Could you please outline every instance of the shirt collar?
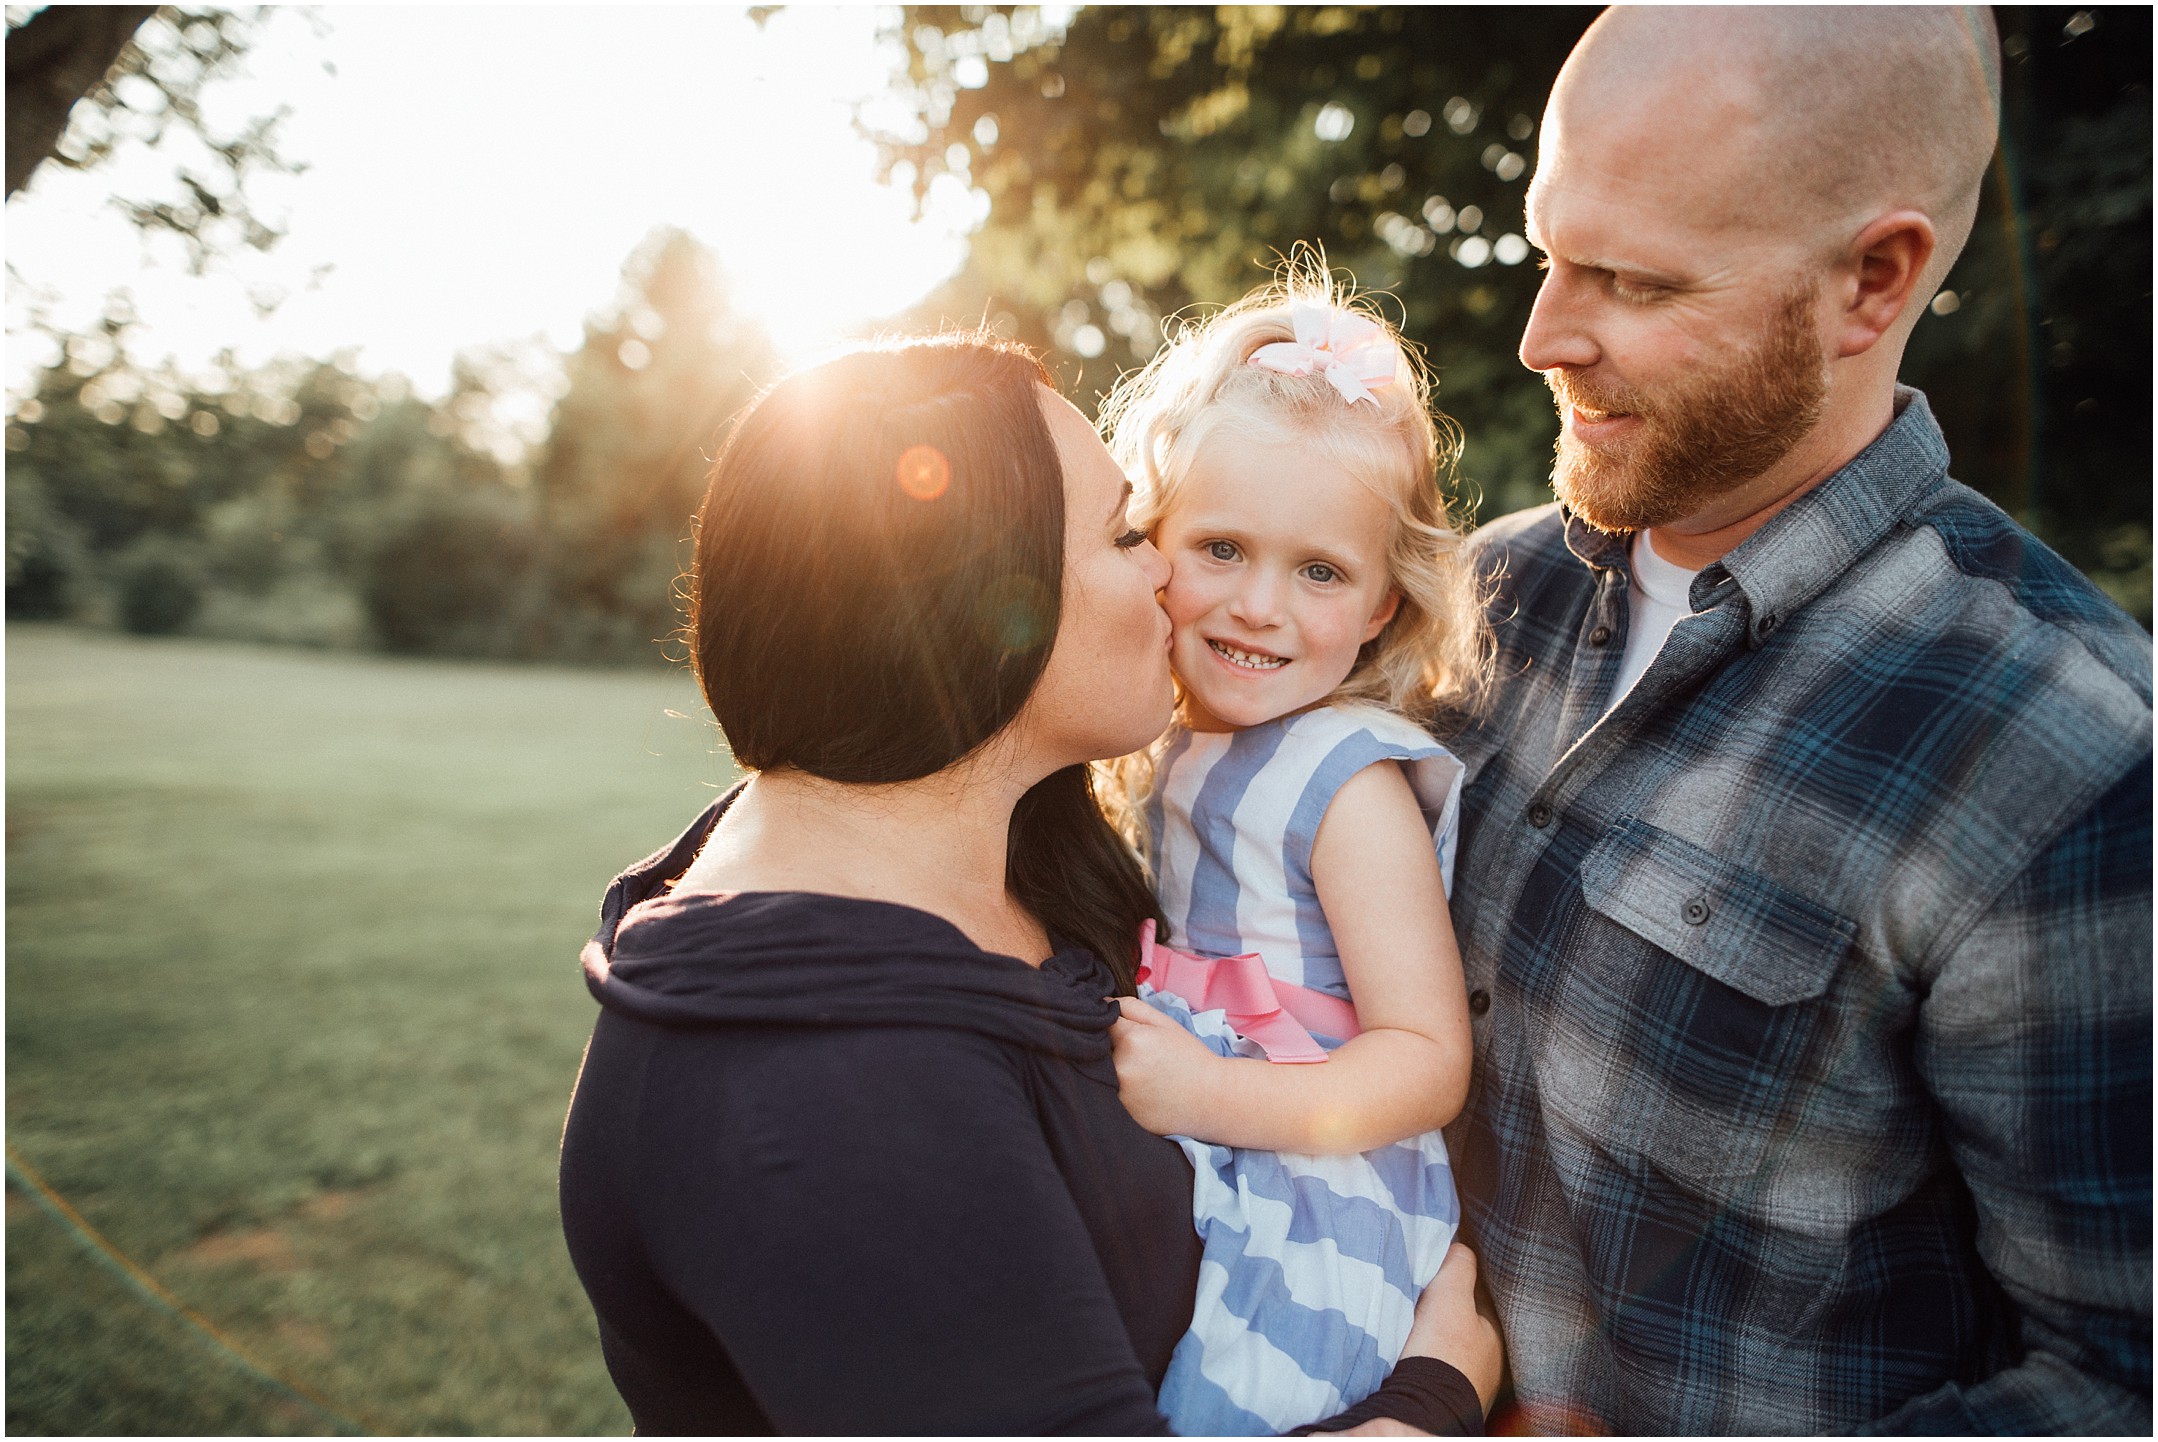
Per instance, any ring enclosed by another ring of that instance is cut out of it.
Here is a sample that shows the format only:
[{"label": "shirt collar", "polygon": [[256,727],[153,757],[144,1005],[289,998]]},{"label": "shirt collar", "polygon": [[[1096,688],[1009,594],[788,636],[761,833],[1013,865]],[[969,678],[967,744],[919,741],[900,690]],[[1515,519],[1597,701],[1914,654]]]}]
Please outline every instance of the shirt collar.
[{"label": "shirt collar", "polygon": [[1594,528],[1561,504],[1561,511],[1564,521],[1564,536],[1567,547],[1576,557],[1593,569],[1602,570],[1623,568],[1627,562],[1630,533],[1613,533]]},{"label": "shirt collar", "polygon": [[[1895,389],[1895,415],[1888,427],[1850,462],[1771,518],[1753,536],[1695,577],[1691,597],[1694,609],[1703,609],[1712,593],[1734,579],[1748,600],[1752,616],[1750,640],[1759,645],[1787,614],[1820,593],[1887,533],[1918,497],[1941,481],[1950,463],[1946,442],[1921,391],[1900,385]],[[1629,536],[1595,530],[1569,511],[1564,513],[1566,545],[1578,559],[1598,571],[1626,566]]]},{"label": "shirt collar", "polygon": [[1885,535],[1918,498],[1944,480],[1950,462],[1946,441],[1921,392],[1899,384],[1895,394],[1896,417],[1875,440],[1837,472],[1779,512],[1720,562],[1749,599],[1756,644],[1781,618],[1821,593]]}]

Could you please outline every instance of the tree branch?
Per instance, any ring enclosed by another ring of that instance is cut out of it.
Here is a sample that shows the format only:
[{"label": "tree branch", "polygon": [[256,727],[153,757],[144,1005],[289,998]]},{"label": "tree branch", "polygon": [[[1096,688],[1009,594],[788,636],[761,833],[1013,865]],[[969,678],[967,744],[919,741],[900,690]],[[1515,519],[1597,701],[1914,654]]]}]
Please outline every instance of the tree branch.
[{"label": "tree branch", "polygon": [[6,42],[6,194],[10,198],[25,185],[37,166],[51,156],[66,128],[72,107],[104,77],[133,34],[159,7],[143,5],[51,5],[9,33]]}]

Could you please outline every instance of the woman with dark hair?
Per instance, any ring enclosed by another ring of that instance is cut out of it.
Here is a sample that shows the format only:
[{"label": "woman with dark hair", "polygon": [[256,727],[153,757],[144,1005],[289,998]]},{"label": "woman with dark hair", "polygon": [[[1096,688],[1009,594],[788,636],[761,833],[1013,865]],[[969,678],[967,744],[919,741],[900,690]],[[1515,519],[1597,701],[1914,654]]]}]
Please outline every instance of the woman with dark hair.
[{"label": "woman with dark hair", "polygon": [[[747,780],[610,889],[583,965],[601,1008],[564,1133],[560,1196],[569,1249],[597,1313],[608,1366],[642,1433],[1160,1432],[1153,1392],[1192,1313],[1199,1259],[1183,1153],[1135,1124],[1118,1101],[1109,1039],[1117,995],[1132,992],[1139,923],[1157,913],[1141,870],[1093,803],[1086,762],[1135,750],[1161,731],[1171,708],[1166,619],[1154,600],[1168,569],[1124,515],[1129,486],[1089,426],[1026,351],[971,336],[860,351],[780,383],[745,414],[717,463],[698,527],[692,608],[696,671]],[[1325,1428],[1379,1418],[1437,1431],[1475,1430],[1499,1372],[1496,1333],[1472,1311],[1473,1264],[1462,1251],[1427,1292],[1403,1362],[1381,1392]]]}]

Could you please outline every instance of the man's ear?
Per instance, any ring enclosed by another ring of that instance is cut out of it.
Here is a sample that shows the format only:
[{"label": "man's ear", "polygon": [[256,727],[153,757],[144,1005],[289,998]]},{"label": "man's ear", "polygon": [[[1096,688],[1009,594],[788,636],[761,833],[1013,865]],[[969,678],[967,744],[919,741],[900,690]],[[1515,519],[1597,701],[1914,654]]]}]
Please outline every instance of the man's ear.
[{"label": "man's ear", "polygon": [[1935,233],[1931,220],[1922,212],[1906,209],[1883,215],[1866,226],[1852,241],[1844,265],[1845,304],[1837,322],[1836,345],[1838,358],[1856,356],[1869,350],[1892,328],[1909,303],[1935,250]]},{"label": "man's ear", "polygon": [[1377,637],[1391,621],[1398,611],[1402,597],[1399,590],[1390,588],[1373,613],[1365,628],[1360,644],[1368,643]]}]

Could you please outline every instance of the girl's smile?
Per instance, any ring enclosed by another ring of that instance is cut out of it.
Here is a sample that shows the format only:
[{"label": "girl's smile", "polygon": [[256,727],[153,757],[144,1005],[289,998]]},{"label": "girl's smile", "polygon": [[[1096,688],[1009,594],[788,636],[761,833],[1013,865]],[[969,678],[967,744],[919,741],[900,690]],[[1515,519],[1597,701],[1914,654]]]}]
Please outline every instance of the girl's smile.
[{"label": "girl's smile", "polygon": [[1256,671],[1272,670],[1287,664],[1287,658],[1260,651],[1233,646],[1218,639],[1208,638],[1207,643],[1212,650],[1230,664],[1241,669]]},{"label": "girl's smile", "polygon": [[1364,644],[1379,634],[1399,606],[1387,570],[1387,544],[1393,520],[1387,503],[1313,442],[1252,439],[1223,432],[1209,439],[1194,458],[1174,506],[1157,527],[1157,541],[1173,572],[1161,599],[1175,628],[1169,651],[1183,690],[1183,720],[1196,730],[1240,729],[1320,703],[1348,677]]}]

